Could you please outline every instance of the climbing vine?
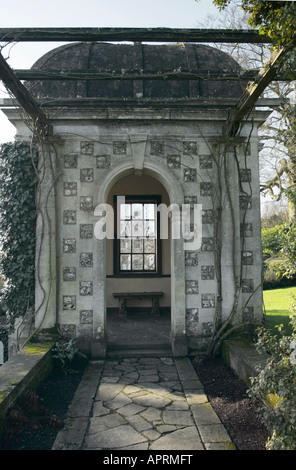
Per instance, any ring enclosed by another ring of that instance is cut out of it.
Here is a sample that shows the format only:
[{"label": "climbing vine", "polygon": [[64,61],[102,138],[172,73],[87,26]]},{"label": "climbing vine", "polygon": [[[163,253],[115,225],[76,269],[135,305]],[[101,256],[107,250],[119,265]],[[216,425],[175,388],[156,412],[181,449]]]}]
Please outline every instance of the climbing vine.
[{"label": "climbing vine", "polygon": [[35,245],[35,223],[36,219],[35,190],[37,182],[35,167],[37,160],[37,151],[31,148],[29,144],[24,142],[14,142],[1,145],[0,154],[0,269],[4,278],[4,286],[1,293],[0,302],[7,314],[10,327],[12,329],[16,317],[23,316],[34,307]]}]

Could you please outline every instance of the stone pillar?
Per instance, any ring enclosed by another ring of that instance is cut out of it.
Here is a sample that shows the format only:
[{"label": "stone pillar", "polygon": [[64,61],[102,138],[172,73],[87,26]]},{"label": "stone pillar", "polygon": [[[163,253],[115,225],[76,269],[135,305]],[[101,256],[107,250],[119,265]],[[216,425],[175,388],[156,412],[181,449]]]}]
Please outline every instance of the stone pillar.
[{"label": "stone pillar", "polygon": [[94,279],[93,302],[93,336],[91,340],[91,357],[95,359],[103,358],[106,353],[107,344],[106,323],[106,302],[105,295],[106,273],[106,239],[100,240],[94,239]]},{"label": "stone pillar", "polygon": [[222,274],[221,283],[222,307],[222,321],[225,321],[229,316],[232,310],[235,297],[236,287],[236,283],[239,282],[241,257],[240,230],[239,192],[237,168],[233,152],[228,152],[221,158],[225,159],[222,166],[222,178],[223,182],[221,199],[222,203],[221,222],[221,270]]},{"label": "stone pillar", "polygon": [[56,311],[57,307],[56,302],[56,209],[55,180],[55,167],[54,154],[50,149],[50,145],[45,143],[39,151],[39,185],[37,195],[37,212],[36,235],[36,264],[35,287],[35,326],[44,329],[48,329],[53,328],[56,324]]},{"label": "stone pillar", "polygon": [[[185,287],[185,266],[184,243],[182,238],[180,239],[171,239],[171,258],[172,262],[171,269],[171,345],[174,356],[187,356],[188,352],[188,347],[186,333],[186,310]],[[172,212],[172,217],[175,215]]]}]

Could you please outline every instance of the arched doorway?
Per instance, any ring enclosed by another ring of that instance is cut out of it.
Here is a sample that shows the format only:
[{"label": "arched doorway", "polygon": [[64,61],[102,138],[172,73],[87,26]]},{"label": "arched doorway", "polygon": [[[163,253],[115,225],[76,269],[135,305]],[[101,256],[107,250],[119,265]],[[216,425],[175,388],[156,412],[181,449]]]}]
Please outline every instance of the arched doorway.
[{"label": "arched doorway", "polygon": [[[126,230],[131,230],[130,236],[126,233],[124,239],[106,240],[106,283],[107,335],[108,349],[128,348],[152,350],[159,349],[170,350],[171,314],[171,249],[170,236],[166,239],[160,239],[157,221],[157,207],[161,204],[170,205],[169,195],[163,185],[153,177],[141,174],[133,175],[124,176],[114,183],[108,194],[107,203],[113,207],[115,218],[115,232],[120,231],[120,226],[124,224]],[[120,299],[114,295],[118,293],[137,294],[142,292],[147,294],[160,293],[158,313],[152,313],[153,298],[129,298],[125,306],[125,314],[120,314]],[[144,238],[148,228],[151,232],[152,237]],[[138,227],[139,233],[135,232]]]},{"label": "arched doorway", "polygon": [[[143,195],[144,188],[151,193],[151,188],[141,185],[141,177],[150,177],[154,184],[158,183],[167,194],[166,198],[170,205],[174,204],[181,207],[184,202],[184,194],[182,185],[176,176],[166,166],[154,161],[147,159],[141,169],[135,169],[135,163],[133,159],[127,159],[114,164],[106,176],[103,183],[98,187],[97,204],[113,203],[112,198],[114,187],[117,183],[122,184],[124,178],[131,177],[138,178],[137,192]],[[188,350],[186,331],[186,310],[185,287],[185,261],[184,240],[180,239],[171,239],[168,257],[170,261],[170,275],[167,279],[170,285],[170,346],[174,356],[187,356]],[[96,293],[97,304],[94,312],[93,327],[93,349],[100,348],[103,339],[105,346],[108,342],[107,335],[107,320],[106,316],[110,293],[114,295],[110,288],[110,284],[116,281],[115,277],[111,279],[107,265],[112,266],[113,261],[110,260],[111,253],[110,240],[97,240],[97,254],[94,265],[98,280],[98,287]],[[129,186],[129,190],[136,191],[136,186]]]}]

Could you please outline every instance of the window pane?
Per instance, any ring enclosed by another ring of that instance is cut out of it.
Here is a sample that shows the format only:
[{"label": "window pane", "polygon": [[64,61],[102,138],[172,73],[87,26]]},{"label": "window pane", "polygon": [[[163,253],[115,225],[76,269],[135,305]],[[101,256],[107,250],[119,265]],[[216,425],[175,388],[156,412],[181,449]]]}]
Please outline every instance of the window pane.
[{"label": "window pane", "polygon": [[131,235],[131,222],[127,221],[121,221],[120,224],[120,238],[130,237]]},{"label": "window pane", "polygon": [[143,221],[132,221],[132,236],[135,237],[143,237]]},{"label": "window pane", "polygon": [[142,239],[136,240],[133,239],[132,243],[133,253],[143,253],[143,241]]},{"label": "window pane", "polygon": [[154,253],[155,251],[155,241],[153,240],[145,240],[144,243],[144,252],[147,253]]},{"label": "window pane", "polygon": [[154,204],[144,204],[144,219],[155,219],[156,217],[155,218],[156,205]]},{"label": "window pane", "polygon": [[129,239],[121,239],[120,242],[120,249],[121,253],[131,253],[131,240]]},{"label": "window pane", "polygon": [[143,217],[143,205],[141,204],[132,204],[132,219],[142,219]]},{"label": "window pane", "polygon": [[131,255],[121,255],[120,258],[120,269],[123,270],[131,270]]},{"label": "window pane", "polygon": [[143,255],[133,255],[132,258],[132,269],[135,270],[143,270]]},{"label": "window pane", "polygon": [[155,255],[144,255],[144,269],[147,270],[155,270]]},{"label": "window pane", "polygon": [[131,218],[131,205],[129,204],[120,204],[120,219],[125,219],[127,220]]},{"label": "window pane", "polygon": [[152,238],[150,237],[155,237],[155,222],[153,221],[144,221],[144,236],[147,237]]}]

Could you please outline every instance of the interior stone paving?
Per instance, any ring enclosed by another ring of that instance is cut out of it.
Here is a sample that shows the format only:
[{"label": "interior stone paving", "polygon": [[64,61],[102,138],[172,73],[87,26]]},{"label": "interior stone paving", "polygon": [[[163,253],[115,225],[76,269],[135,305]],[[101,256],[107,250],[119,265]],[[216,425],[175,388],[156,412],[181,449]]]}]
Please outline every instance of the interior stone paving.
[{"label": "interior stone paving", "polygon": [[208,401],[201,384],[188,358],[179,359],[170,357],[127,357],[125,358],[91,362],[83,378],[68,412],[64,428],[58,434],[52,450],[209,450],[234,449],[230,437]]}]

